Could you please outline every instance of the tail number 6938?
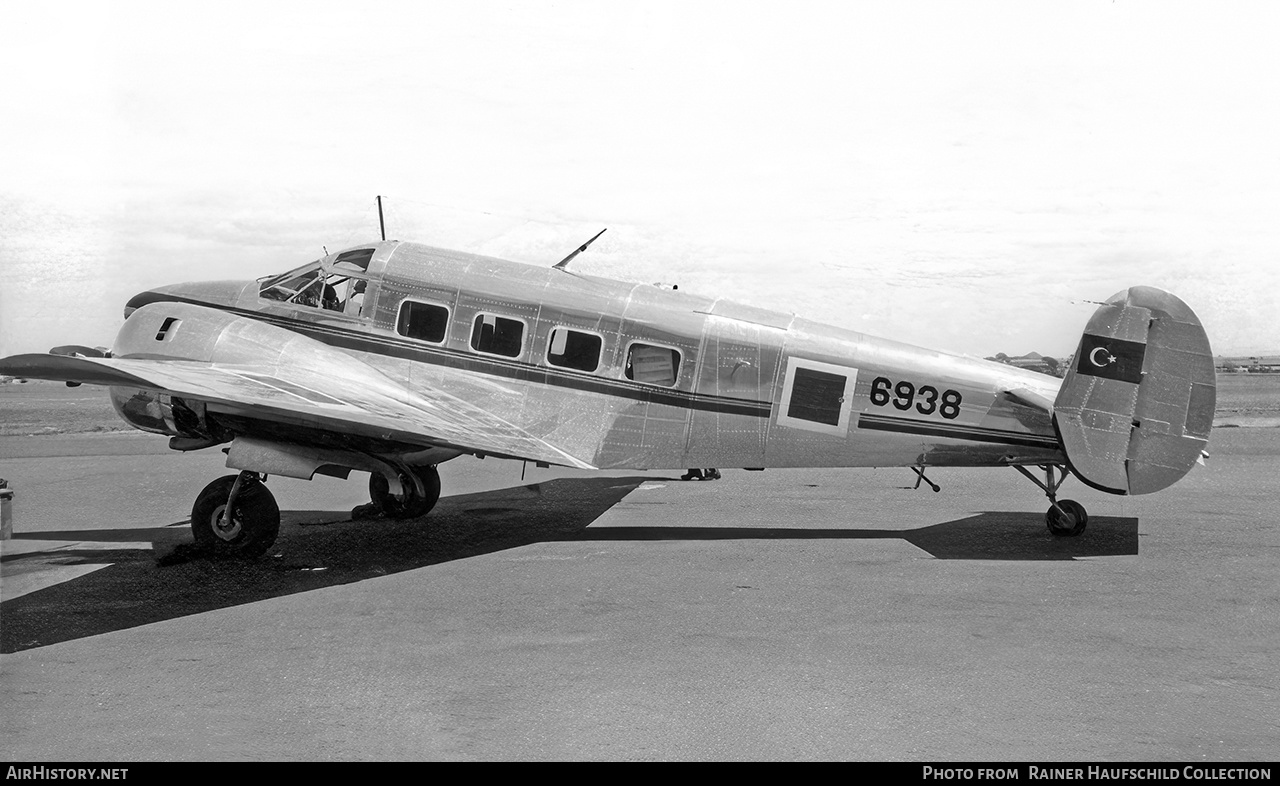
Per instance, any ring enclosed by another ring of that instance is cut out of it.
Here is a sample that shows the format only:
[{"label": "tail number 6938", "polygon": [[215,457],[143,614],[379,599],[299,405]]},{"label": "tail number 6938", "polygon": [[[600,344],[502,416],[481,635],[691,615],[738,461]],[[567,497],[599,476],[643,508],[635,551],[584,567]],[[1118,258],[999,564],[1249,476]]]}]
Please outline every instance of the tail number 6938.
[{"label": "tail number 6938", "polygon": [[872,384],[870,398],[872,404],[878,406],[888,406],[891,402],[893,407],[901,411],[908,411],[914,406],[915,410],[923,415],[931,415],[936,411],[942,418],[953,419],[959,416],[962,397],[959,392],[949,389],[940,393],[934,386],[926,385],[918,387],[908,381],[900,381],[896,383],[885,377],[877,377]]}]

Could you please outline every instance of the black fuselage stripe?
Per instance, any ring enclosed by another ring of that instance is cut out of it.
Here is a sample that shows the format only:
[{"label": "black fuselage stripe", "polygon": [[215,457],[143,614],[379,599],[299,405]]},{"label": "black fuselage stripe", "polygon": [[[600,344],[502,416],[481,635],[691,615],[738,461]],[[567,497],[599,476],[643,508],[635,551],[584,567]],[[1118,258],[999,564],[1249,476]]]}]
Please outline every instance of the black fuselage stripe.
[{"label": "black fuselage stripe", "polygon": [[857,426],[864,429],[933,436],[1030,447],[1057,448],[1058,443],[1055,437],[1021,433],[989,428],[956,424],[941,424],[877,415],[862,414],[859,418]]},{"label": "black fuselage stripe", "polygon": [[207,307],[279,326],[336,347],[431,364],[469,372],[487,374],[520,381],[602,394],[656,404],[749,417],[768,418],[773,410],[770,402],[719,397],[673,390],[648,388],[635,383],[584,376],[497,358],[483,357],[441,347],[425,347],[408,341],[239,308],[219,305],[173,295],[157,295],[145,302],[132,301],[139,305],[161,302],[178,302]]}]

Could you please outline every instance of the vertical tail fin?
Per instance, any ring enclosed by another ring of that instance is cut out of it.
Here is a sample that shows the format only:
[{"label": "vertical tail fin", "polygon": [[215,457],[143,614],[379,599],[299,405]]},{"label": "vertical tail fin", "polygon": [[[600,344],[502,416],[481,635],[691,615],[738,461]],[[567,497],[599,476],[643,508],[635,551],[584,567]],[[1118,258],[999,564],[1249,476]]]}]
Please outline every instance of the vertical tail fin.
[{"label": "vertical tail fin", "polygon": [[1133,287],[1112,297],[1092,315],[1054,405],[1054,422],[1071,470],[1087,484],[1113,494],[1146,494],[1166,488],[1184,476],[1201,455],[1211,432],[1216,398],[1215,370],[1208,338],[1196,315],[1178,297],[1153,287]]}]

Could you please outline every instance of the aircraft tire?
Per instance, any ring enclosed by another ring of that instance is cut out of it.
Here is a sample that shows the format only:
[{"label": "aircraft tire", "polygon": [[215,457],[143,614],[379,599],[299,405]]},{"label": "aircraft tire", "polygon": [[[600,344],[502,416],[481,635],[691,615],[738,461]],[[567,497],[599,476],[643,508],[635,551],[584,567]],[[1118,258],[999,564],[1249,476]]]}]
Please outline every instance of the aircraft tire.
[{"label": "aircraft tire", "polygon": [[192,533],[198,545],[218,556],[249,559],[262,555],[274,544],[279,532],[280,512],[274,497],[264,484],[257,480],[251,480],[241,486],[230,525],[222,521],[230,491],[237,476],[229,475],[210,482],[198,496],[193,506],[191,519]]},{"label": "aircraft tire", "polygon": [[1088,521],[1088,515],[1084,507],[1079,503],[1072,500],[1062,500],[1057,502],[1057,507],[1050,507],[1046,514],[1046,524],[1050,532],[1055,536],[1072,537],[1080,535],[1086,528]]},{"label": "aircraft tire", "polygon": [[370,475],[369,488],[371,501],[389,518],[404,519],[424,516],[434,508],[440,496],[441,484],[437,467],[433,466],[417,467],[411,469],[413,477],[409,477],[407,473],[401,472],[401,488],[412,489],[406,494],[395,495],[390,493],[388,481],[381,473],[375,472]]}]

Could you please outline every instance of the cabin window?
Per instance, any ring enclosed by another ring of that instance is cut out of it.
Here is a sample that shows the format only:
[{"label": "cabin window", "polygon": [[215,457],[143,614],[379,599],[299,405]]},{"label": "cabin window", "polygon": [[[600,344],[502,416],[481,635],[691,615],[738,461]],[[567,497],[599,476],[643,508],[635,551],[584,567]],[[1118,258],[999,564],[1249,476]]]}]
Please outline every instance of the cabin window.
[{"label": "cabin window", "polygon": [[589,372],[593,372],[598,368],[603,344],[602,338],[598,335],[557,326],[551,333],[547,356],[547,360],[551,365]]},{"label": "cabin window", "polygon": [[434,343],[442,343],[445,338],[449,321],[449,311],[446,307],[434,304],[406,300],[401,305],[397,325],[397,332],[407,337]]},{"label": "cabin window", "polygon": [[658,385],[673,387],[678,377],[680,362],[680,353],[675,349],[638,343],[632,343],[629,349],[624,373],[627,379]]},{"label": "cabin window", "polygon": [[478,352],[516,358],[521,354],[524,328],[524,323],[519,320],[483,313],[476,316],[471,339],[471,348]]},{"label": "cabin window", "polygon": [[852,397],[858,369],[791,357],[788,362],[782,395],[782,405],[777,415],[777,422],[782,425],[838,436],[846,436],[852,409]]}]

